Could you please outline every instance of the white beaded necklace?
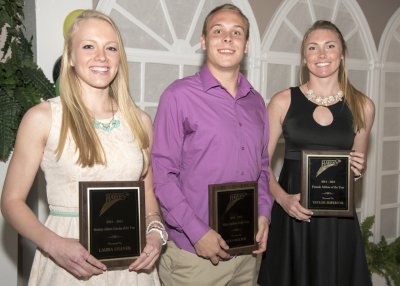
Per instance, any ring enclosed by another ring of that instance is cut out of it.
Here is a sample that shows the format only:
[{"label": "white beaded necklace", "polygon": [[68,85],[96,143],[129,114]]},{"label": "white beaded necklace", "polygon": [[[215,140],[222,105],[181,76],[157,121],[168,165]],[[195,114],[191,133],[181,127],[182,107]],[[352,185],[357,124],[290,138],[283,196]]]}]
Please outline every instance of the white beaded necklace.
[{"label": "white beaded necklace", "polygon": [[338,90],[336,94],[335,95],[331,95],[327,97],[324,98],[315,94],[313,90],[308,87],[308,83],[306,83],[307,90],[306,92],[306,96],[308,100],[320,106],[326,106],[334,103],[338,101],[342,101],[343,95],[344,95],[342,90]]}]

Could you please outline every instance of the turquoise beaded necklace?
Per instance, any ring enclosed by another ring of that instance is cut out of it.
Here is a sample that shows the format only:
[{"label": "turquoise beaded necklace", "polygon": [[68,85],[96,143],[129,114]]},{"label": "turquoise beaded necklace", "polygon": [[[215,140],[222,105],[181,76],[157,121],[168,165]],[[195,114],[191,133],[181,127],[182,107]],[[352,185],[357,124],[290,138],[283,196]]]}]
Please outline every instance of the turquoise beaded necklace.
[{"label": "turquoise beaded necklace", "polygon": [[111,132],[114,128],[116,128],[120,126],[120,120],[113,117],[111,121],[107,123],[104,123],[97,120],[93,118],[93,124],[94,128],[102,130],[107,132]]},{"label": "turquoise beaded necklace", "polygon": [[93,125],[95,129],[104,130],[102,131],[110,132],[114,129],[119,127],[120,125],[120,120],[114,118],[114,110],[112,110],[113,114],[111,121],[107,123],[104,123],[99,121],[94,118],[92,118]]}]

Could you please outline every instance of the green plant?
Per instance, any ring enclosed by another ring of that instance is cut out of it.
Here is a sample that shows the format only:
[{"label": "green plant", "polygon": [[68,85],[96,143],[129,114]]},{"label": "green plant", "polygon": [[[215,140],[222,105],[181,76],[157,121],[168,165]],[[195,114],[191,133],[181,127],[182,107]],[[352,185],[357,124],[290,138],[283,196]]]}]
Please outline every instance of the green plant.
[{"label": "green plant", "polygon": [[373,235],[371,231],[371,228],[374,222],[374,216],[370,216],[363,221],[361,225],[362,236],[364,242],[369,271],[372,275],[374,273],[383,277],[386,281],[387,285],[392,286],[390,285],[400,286],[400,237],[389,243],[384,239],[386,238],[382,236],[381,241],[377,243],[371,242],[369,238]]},{"label": "green plant", "polygon": [[32,50],[32,37],[29,41],[24,34],[25,28],[23,24],[24,15],[23,12],[24,0],[0,0],[0,20],[1,38],[5,39],[4,44],[1,50],[2,54],[0,66],[0,161],[7,161],[15,143],[15,138],[19,123],[23,115],[29,108],[38,103],[42,100],[55,96],[55,90],[54,86],[46,77],[43,72],[34,61]]}]

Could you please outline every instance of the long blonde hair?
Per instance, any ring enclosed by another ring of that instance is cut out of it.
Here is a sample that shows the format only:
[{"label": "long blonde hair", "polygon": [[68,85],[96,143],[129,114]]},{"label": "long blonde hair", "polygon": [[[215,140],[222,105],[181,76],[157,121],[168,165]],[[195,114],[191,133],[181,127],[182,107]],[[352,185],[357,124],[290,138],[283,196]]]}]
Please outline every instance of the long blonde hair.
[{"label": "long blonde hair", "polygon": [[110,98],[115,101],[122,116],[127,122],[142,152],[144,161],[143,165],[142,176],[146,175],[149,165],[149,138],[140,116],[140,111],[134,102],[130,94],[128,79],[128,66],[127,59],[120,33],[117,27],[111,18],[101,12],[93,10],[85,10],[75,18],[66,35],[65,40],[60,75],[60,95],[63,111],[59,142],[56,150],[57,160],[61,157],[69,133],[76,145],[76,151],[80,154],[76,163],[83,167],[91,167],[95,164],[107,164],[106,155],[92,122],[92,118],[82,100],[79,80],[74,68],[71,64],[72,40],[80,22],[90,19],[98,19],[109,23],[116,33],[118,40],[118,49],[120,60],[117,73],[114,79],[110,84],[109,93]]},{"label": "long blonde hair", "polygon": [[340,88],[344,93],[344,99],[352,114],[353,120],[353,127],[355,131],[365,128],[365,123],[364,104],[366,96],[352,85],[348,78],[346,63],[347,52],[347,46],[342,34],[335,24],[329,21],[323,20],[318,20],[308,29],[304,35],[301,47],[301,59],[300,80],[300,84],[304,84],[308,82],[309,78],[309,71],[307,66],[305,63],[305,45],[309,35],[314,31],[322,29],[331,31],[336,34],[342,45],[342,59],[339,67],[338,80]]}]

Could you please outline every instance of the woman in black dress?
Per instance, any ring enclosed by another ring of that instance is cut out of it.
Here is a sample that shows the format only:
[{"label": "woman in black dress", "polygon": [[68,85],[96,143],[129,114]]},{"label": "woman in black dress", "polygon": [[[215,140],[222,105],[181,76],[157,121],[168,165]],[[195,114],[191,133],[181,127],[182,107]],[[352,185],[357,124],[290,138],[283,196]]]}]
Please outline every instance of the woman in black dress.
[{"label": "woman in black dress", "polygon": [[285,158],[278,183],[271,170],[270,189],[275,199],[270,226],[267,250],[262,262],[258,281],[261,286],[365,286],[372,285],[367,266],[359,224],[356,214],[352,217],[329,217],[313,216],[312,211],[303,207],[300,203],[301,150],[352,150],[350,154],[351,169],[356,179],[361,177],[366,167],[366,157],[368,146],[368,140],[373,123],[375,110],[373,102],[353,86],[348,79],[345,65],[347,51],[346,44],[341,33],[335,25],[328,21],[316,21],[304,36],[301,49],[301,63],[300,86],[284,90],[273,96],[268,106],[270,121],[270,131],[269,154],[271,159],[279,138],[283,134],[285,141]]}]

